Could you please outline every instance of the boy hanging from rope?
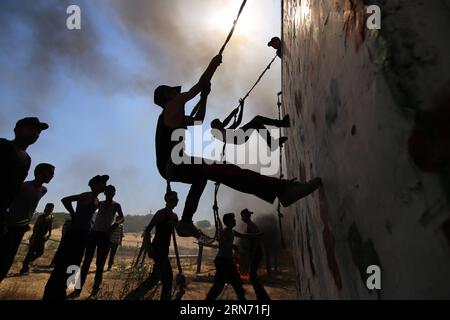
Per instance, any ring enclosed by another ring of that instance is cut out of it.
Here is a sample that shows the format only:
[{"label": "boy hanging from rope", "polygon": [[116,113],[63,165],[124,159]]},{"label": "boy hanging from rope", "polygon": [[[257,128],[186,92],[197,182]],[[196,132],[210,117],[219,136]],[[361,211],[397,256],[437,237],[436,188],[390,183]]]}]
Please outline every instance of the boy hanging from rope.
[{"label": "boy hanging from rope", "polygon": [[[272,137],[266,127],[267,126],[274,126],[280,128],[285,128],[290,126],[290,122],[289,115],[286,115],[282,120],[266,118],[268,117],[258,116],[254,117],[250,122],[238,128],[242,121],[244,105],[244,101],[240,100],[240,108],[235,109],[223,122],[218,119],[214,119],[211,123],[212,133],[213,137],[227,144],[235,144],[237,145],[246,143],[255,130],[266,142],[269,148],[272,150],[282,145],[287,141],[287,137],[280,137],[277,141]],[[237,137],[234,130],[241,130],[245,134],[243,139],[236,139]],[[226,128],[233,118],[237,119],[232,125]],[[263,129],[263,132],[259,131]]]},{"label": "boy hanging from rope", "polygon": [[[153,269],[151,275],[134,290],[126,296],[125,300],[138,300],[143,298],[160,280],[162,284],[161,300],[170,300],[172,293],[172,285],[173,277],[172,268],[169,259],[169,248],[174,225],[179,221],[177,216],[172,210],[177,206],[178,202],[177,192],[169,191],[165,194],[166,207],[158,211],[152,219],[145,231],[146,237],[150,243],[148,245],[149,254],[154,260]],[[151,242],[151,232],[154,227],[156,230],[154,239]]]},{"label": "boy hanging from rope", "polygon": [[[214,163],[214,161],[191,157],[184,154],[184,145],[179,153],[173,155],[179,157],[181,152],[183,161],[179,163],[180,158],[172,159],[172,150],[181,143],[185,143],[183,138],[174,142],[171,135],[176,131],[177,137],[180,138],[180,129],[183,134],[189,126],[199,124],[204,120],[208,95],[210,91],[210,82],[216,70],[222,61],[222,55],[216,55],[198,82],[188,92],[181,92],[181,87],[172,87],[165,85],[160,86],[155,90],[154,97],[155,104],[161,107],[162,111],[157,123],[156,136],[156,149],[157,167],[162,177],[169,181],[186,183],[191,185],[186,201],[182,217],[177,226],[177,234],[183,237],[200,237],[201,233],[194,225],[192,219],[197,209],[200,198],[206,185],[209,180],[222,184],[241,192],[254,195],[268,202],[273,203],[277,197],[285,207],[289,206],[300,199],[314,192],[321,184],[321,179],[317,178],[305,183],[291,181],[265,176],[250,170],[243,169],[235,165],[224,163]],[[200,100],[197,105],[195,114],[190,116],[185,115],[185,104],[200,94]]]}]

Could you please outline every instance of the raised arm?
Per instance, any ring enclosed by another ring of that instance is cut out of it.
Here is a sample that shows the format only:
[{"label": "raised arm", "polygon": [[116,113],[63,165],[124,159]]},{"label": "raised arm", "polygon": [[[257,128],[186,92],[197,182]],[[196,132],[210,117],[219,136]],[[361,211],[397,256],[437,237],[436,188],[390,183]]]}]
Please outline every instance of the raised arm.
[{"label": "raised arm", "polygon": [[146,228],[144,232],[148,237],[150,240],[151,236],[151,231],[155,226],[160,221],[162,217],[160,212],[157,212],[150,222],[148,226]]},{"label": "raised arm", "polygon": [[[168,103],[164,111],[164,121],[167,126],[174,128],[180,127],[186,125],[186,122],[193,122],[195,117],[186,117],[184,107],[187,102],[203,91],[209,90],[212,77],[217,68],[222,63],[222,56],[218,55],[213,58],[208,67],[201,77],[199,81],[187,92],[182,93],[178,95],[170,101]],[[196,114],[199,114],[199,119],[202,119],[201,115],[205,112],[200,110],[202,106],[206,109],[206,97],[202,97],[200,104],[197,108]]]},{"label": "raised arm", "polygon": [[237,231],[233,230],[233,232],[236,237],[243,238],[257,238],[261,236],[262,234],[261,232],[257,233],[241,233]]},{"label": "raised arm", "polygon": [[244,102],[243,100],[240,100],[240,107],[236,109],[233,115],[233,116],[237,113],[235,112],[239,112],[239,114],[236,121],[229,129],[236,129],[241,124],[243,116]]},{"label": "raised arm", "polygon": [[66,210],[68,211],[71,217],[72,217],[75,215],[75,211],[73,208],[72,203],[75,202],[79,201],[82,199],[82,195],[71,195],[73,196],[69,196],[62,199],[61,201]]},{"label": "raised arm", "polygon": [[115,224],[119,225],[123,223],[124,223],[125,220],[123,212],[120,204],[117,204],[117,209],[118,219],[116,219]]},{"label": "raised arm", "polygon": [[[230,122],[235,116],[238,111],[239,110],[235,109],[223,120],[222,124],[224,129],[225,128],[226,128]],[[231,126],[230,129],[232,129]]]}]

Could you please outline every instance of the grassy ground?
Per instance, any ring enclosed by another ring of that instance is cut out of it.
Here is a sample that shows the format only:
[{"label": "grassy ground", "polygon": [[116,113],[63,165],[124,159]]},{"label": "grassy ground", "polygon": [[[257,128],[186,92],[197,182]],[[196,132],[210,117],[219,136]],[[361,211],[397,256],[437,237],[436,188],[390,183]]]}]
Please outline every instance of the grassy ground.
[{"label": "grassy ground", "polygon": [[[36,300],[41,299],[46,282],[52,269],[48,267],[59,243],[55,241],[47,241],[45,254],[31,265],[30,274],[23,276],[18,276],[22,261],[26,253],[28,240],[31,233],[27,233],[17,255],[14,263],[7,277],[0,285],[0,300]],[[123,243],[117,253],[113,270],[104,273],[102,288],[96,299],[109,300],[120,300],[151,272],[152,263],[150,259],[146,259],[143,267],[131,268],[141,241],[140,233],[126,233]],[[187,278],[188,285],[183,300],[203,300],[211,286],[215,271],[213,261],[216,250],[206,247],[203,254],[202,273],[196,274],[196,257],[182,259],[183,271]],[[265,270],[260,270],[260,277],[272,299],[295,299],[295,283],[288,254],[284,252],[279,260],[284,262],[279,267],[277,272],[273,272],[271,277],[267,276]],[[198,246],[192,238],[178,238],[179,251],[181,255],[197,255]],[[93,261],[88,278],[80,299],[85,299],[89,297],[93,282],[95,267],[95,261]],[[227,285],[219,299],[231,300],[236,298],[232,287]],[[244,284],[248,299],[256,299],[250,284]],[[149,293],[146,298],[159,299],[159,286],[154,291]],[[60,239],[60,229],[56,229],[52,235],[53,239]],[[173,273],[177,275],[176,262],[172,258]]]}]

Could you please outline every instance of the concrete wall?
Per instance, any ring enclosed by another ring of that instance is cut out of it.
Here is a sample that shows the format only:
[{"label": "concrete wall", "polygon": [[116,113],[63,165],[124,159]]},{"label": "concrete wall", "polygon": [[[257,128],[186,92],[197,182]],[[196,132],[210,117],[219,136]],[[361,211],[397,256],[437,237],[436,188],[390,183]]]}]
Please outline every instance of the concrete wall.
[{"label": "concrete wall", "polygon": [[[450,173],[450,43],[448,34],[450,30],[450,1],[390,0],[386,1],[340,0],[283,0],[283,87],[285,112],[290,114],[294,124],[287,132],[289,136],[286,151],[288,178],[298,177],[302,181],[318,175],[323,178],[324,188],[310,197],[289,208],[286,214],[298,277],[299,299],[450,298],[450,212],[449,207]],[[382,15],[382,30],[365,29],[365,5],[379,4]],[[382,272],[382,291],[369,291],[366,286],[366,267],[373,264],[380,265]]]}]

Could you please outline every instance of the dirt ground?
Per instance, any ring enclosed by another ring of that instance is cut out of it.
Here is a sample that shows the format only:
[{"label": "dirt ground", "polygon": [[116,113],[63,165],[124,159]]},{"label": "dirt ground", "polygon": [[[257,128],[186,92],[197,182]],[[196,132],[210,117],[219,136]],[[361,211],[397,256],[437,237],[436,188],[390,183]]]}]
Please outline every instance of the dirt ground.
[{"label": "dirt ground", "polygon": [[[28,239],[31,234],[27,232],[20,247],[14,263],[7,277],[0,285],[0,300],[37,300],[41,299],[46,282],[52,270],[49,266],[59,243],[51,240],[47,242],[45,253],[30,266],[30,273],[23,276],[18,275],[28,246]],[[151,272],[152,261],[147,257],[142,267],[132,268],[135,259],[142,239],[140,234],[128,233],[124,238],[122,245],[117,252],[114,265],[111,271],[105,271],[101,290],[95,299],[108,300],[120,300]],[[211,248],[204,248],[201,272],[197,273],[197,263],[198,246],[193,238],[177,238],[180,254],[185,256],[182,260],[183,271],[187,279],[187,289],[183,300],[203,300],[211,286],[215,271],[213,261],[216,251]],[[287,300],[296,298],[295,282],[288,253],[284,252],[278,260],[284,262],[279,264],[277,271],[272,271],[271,276],[267,275],[266,268],[261,268],[259,273],[261,281],[272,299]],[[89,299],[95,271],[95,260],[94,260],[80,299]],[[233,289],[228,284],[219,299],[224,300],[232,300],[236,298]],[[251,300],[256,299],[250,283],[245,282],[244,286],[247,298]],[[147,295],[146,299],[159,299],[159,286]],[[60,229],[55,229],[51,239],[60,240]],[[175,276],[178,272],[175,259],[171,258],[171,262]],[[171,255],[173,255],[173,248],[171,248]]]}]

